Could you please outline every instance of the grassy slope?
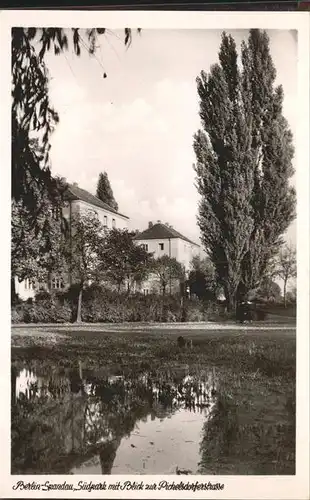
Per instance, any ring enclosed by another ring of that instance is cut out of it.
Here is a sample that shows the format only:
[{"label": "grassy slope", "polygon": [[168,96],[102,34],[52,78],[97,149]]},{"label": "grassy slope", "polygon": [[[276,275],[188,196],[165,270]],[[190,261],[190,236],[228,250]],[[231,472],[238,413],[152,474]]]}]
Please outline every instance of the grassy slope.
[{"label": "grassy slope", "polygon": [[[87,363],[87,367],[111,366],[123,373],[151,369],[161,369],[187,365],[190,372],[194,373],[214,367],[219,381],[218,403],[213,420],[206,428],[202,445],[201,472],[209,474],[295,474],[295,330],[242,330],[206,331],[202,330],[188,331],[174,329],[164,332],[158,328],[147,332],[139,331],[124,331],[120,333],[103,332],[93,327],[91,331],[70,327],[67,332],[62,329],[61,334],[66,335],[52,346],[39,344],[36,336],[14,336],[14,343],[20,347],[12,350],[12,362],[28,358],[41,360],[43,365],[46,358],[52,359],[58,364],[66,366],[74,363],[78,357]],[[193,340],[193,349],[182,351],[177,347],[176,338],[180,334]],[[50,333],[58,331],[49,328]]]}]

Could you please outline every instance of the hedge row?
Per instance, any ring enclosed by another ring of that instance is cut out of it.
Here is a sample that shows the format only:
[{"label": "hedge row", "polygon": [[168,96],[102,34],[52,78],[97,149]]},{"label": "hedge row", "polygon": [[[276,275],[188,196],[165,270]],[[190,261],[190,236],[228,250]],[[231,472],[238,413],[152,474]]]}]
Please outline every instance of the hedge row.
[{"label": "hedge row", "polygon": [[[83,291],[82,321],[89,323],[106,322],[110,323],[129,322],[167,322],[190,321],[206,321],[217,306],[207,307],[195,300],[186,300],[182,309],[179,296],[167,296],[163,297],[155,294],[144,296],[140,294],[130,295],[116,293],[97,286],[92,286]],[[34,301],[20,302],[12,307],[12,323],[64,323],[74,321],[76,316],[77,290],[72,289],[64,293],[55,293],[51,294],[44,292],[38,294]]]}]

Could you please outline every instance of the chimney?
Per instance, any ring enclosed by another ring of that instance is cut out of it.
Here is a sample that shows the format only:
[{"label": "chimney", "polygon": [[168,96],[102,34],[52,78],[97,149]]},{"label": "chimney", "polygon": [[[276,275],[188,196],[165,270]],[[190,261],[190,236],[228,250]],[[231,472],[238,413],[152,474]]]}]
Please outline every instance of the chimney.
[{"label": "chimney", "polygon": [[160,224],[161,222],[161,220],[157,220],[157,223]]},{"label": "chimney", "polygon": [[78,187],[78,183],[77,182],[73,182],[72,186],[73,184],[73,187]]},{"label": "chimney", "polygon": [[153,226],[153,223],[154,222],[150,221],[148,223],[148,227],[150,230]]}]

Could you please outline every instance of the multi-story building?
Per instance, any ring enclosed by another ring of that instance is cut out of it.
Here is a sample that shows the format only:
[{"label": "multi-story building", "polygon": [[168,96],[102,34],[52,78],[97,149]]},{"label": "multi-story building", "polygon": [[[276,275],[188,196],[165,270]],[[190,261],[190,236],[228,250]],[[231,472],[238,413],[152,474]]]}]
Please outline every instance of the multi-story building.
[{"label": "multi-story building", "polygon": [[66,203],[63,212],[64,217],[71,223],[73,217],[77,214],[93,213],[97,215],[101,223],[105,228],[110,229],[114,228],[121,229],[126,229],[130,218],[118,212],[102,201],[98,198],[87,191],[81,188],[76,183],[69,186],[66,195]]},{"label": "multi-story building", "polygon": [[[129,218],[113,209],[108,205],[95,196],[85,190],[80,188],[76,183],[68,186],[65,196],[65,203],[63,209],[63,215],[67,220],[70,228],[75,214],[84,214],[88,212],[96,214],[104,227],[108,229],[116,228],[119,229],[126,229],[128,226]],[[21,299],[26,300],[34,297],[36,288],[43,286],[48,289],[62,289],[66,284],[57,277],[51,277],[50,283],[44,284],[39,284],[32,280],[27,279],[21,282],[15,277],[15,290]]]},{"label": "multi-story building", "polygon": [[[161,223],[161,221],[157,221],[156,223],[149,222],[148,228],[134,237],[136,244],[141,245],[147,251],[152,254],[155,259],[166,255],[175,259],[184,266],[186,272],[190,271],[192,258],[200,254],[200,246],[177,231],[170,225]],[[153,291],[158,291],[158,284],[155,276],[151,275],[148,280],[141,285],[141,289],[146,293]],[[178,283],[173,283],[173,289],[178,289]]]},{"label": "multi-story building", "polygon": [[149,221],[149,228],[135,236],[136,243],[144,247],[149,253],[153,253],[154,259],[167,254],[169,257],[174,258],[184,266],[186,270],[190,269],[192,258],[200,253],[200,246],[177,231],[171,225],[161,223],[161,220],[154,224]]},{"label": "multi-story building", "polygon": [[[155,223],[149,222],[149,227],[144,231],[136,235],[134,239],[136,244],[142,246],[156,258],[166,255],[175,259],[184,266],[185,270],[189,271],[193,257],[200,254],[200,246],[177,231],[171,226],[158,221]],[[95,196],[80,187],[76,184],[73,184],[68,187],[65,197],[65,201],[63,209],[63,216],[68,222],[69,227],[71,229],[74,217],[78,214],[85,214],[89,212],[96,214],[104,227],[108,229],[127,229],[129,224],[129,217],[115,210]],[[19,297],[24,300],[34,297],[36,289],[44,287],[51,290],[64,288],[70,284],[70,276],[67,281],[56,276],[51,276],[49,283],[37,283],[28,279],[20,282],[15,277],[15,290]],[[142,292],[146,293],[159,290],[153,275],[150,275],[148,279],[138,287]],[[176,288],[180,285],[176,284]]]}]

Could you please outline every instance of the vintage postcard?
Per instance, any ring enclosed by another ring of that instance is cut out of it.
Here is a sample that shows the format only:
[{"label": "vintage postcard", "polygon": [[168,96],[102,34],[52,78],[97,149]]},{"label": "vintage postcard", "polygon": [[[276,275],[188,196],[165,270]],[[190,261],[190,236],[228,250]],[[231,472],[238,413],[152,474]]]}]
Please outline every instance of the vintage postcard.
[{"label": "vintage postcard", "polygon": [[27,10],[1,12],[1,253],[2,275],[1,308],[2,321],[1,376],[2,398],[1,427],[1,496],[8,498],[198,498],[309,499],[309,13],[181,12],[36,12]]}]

